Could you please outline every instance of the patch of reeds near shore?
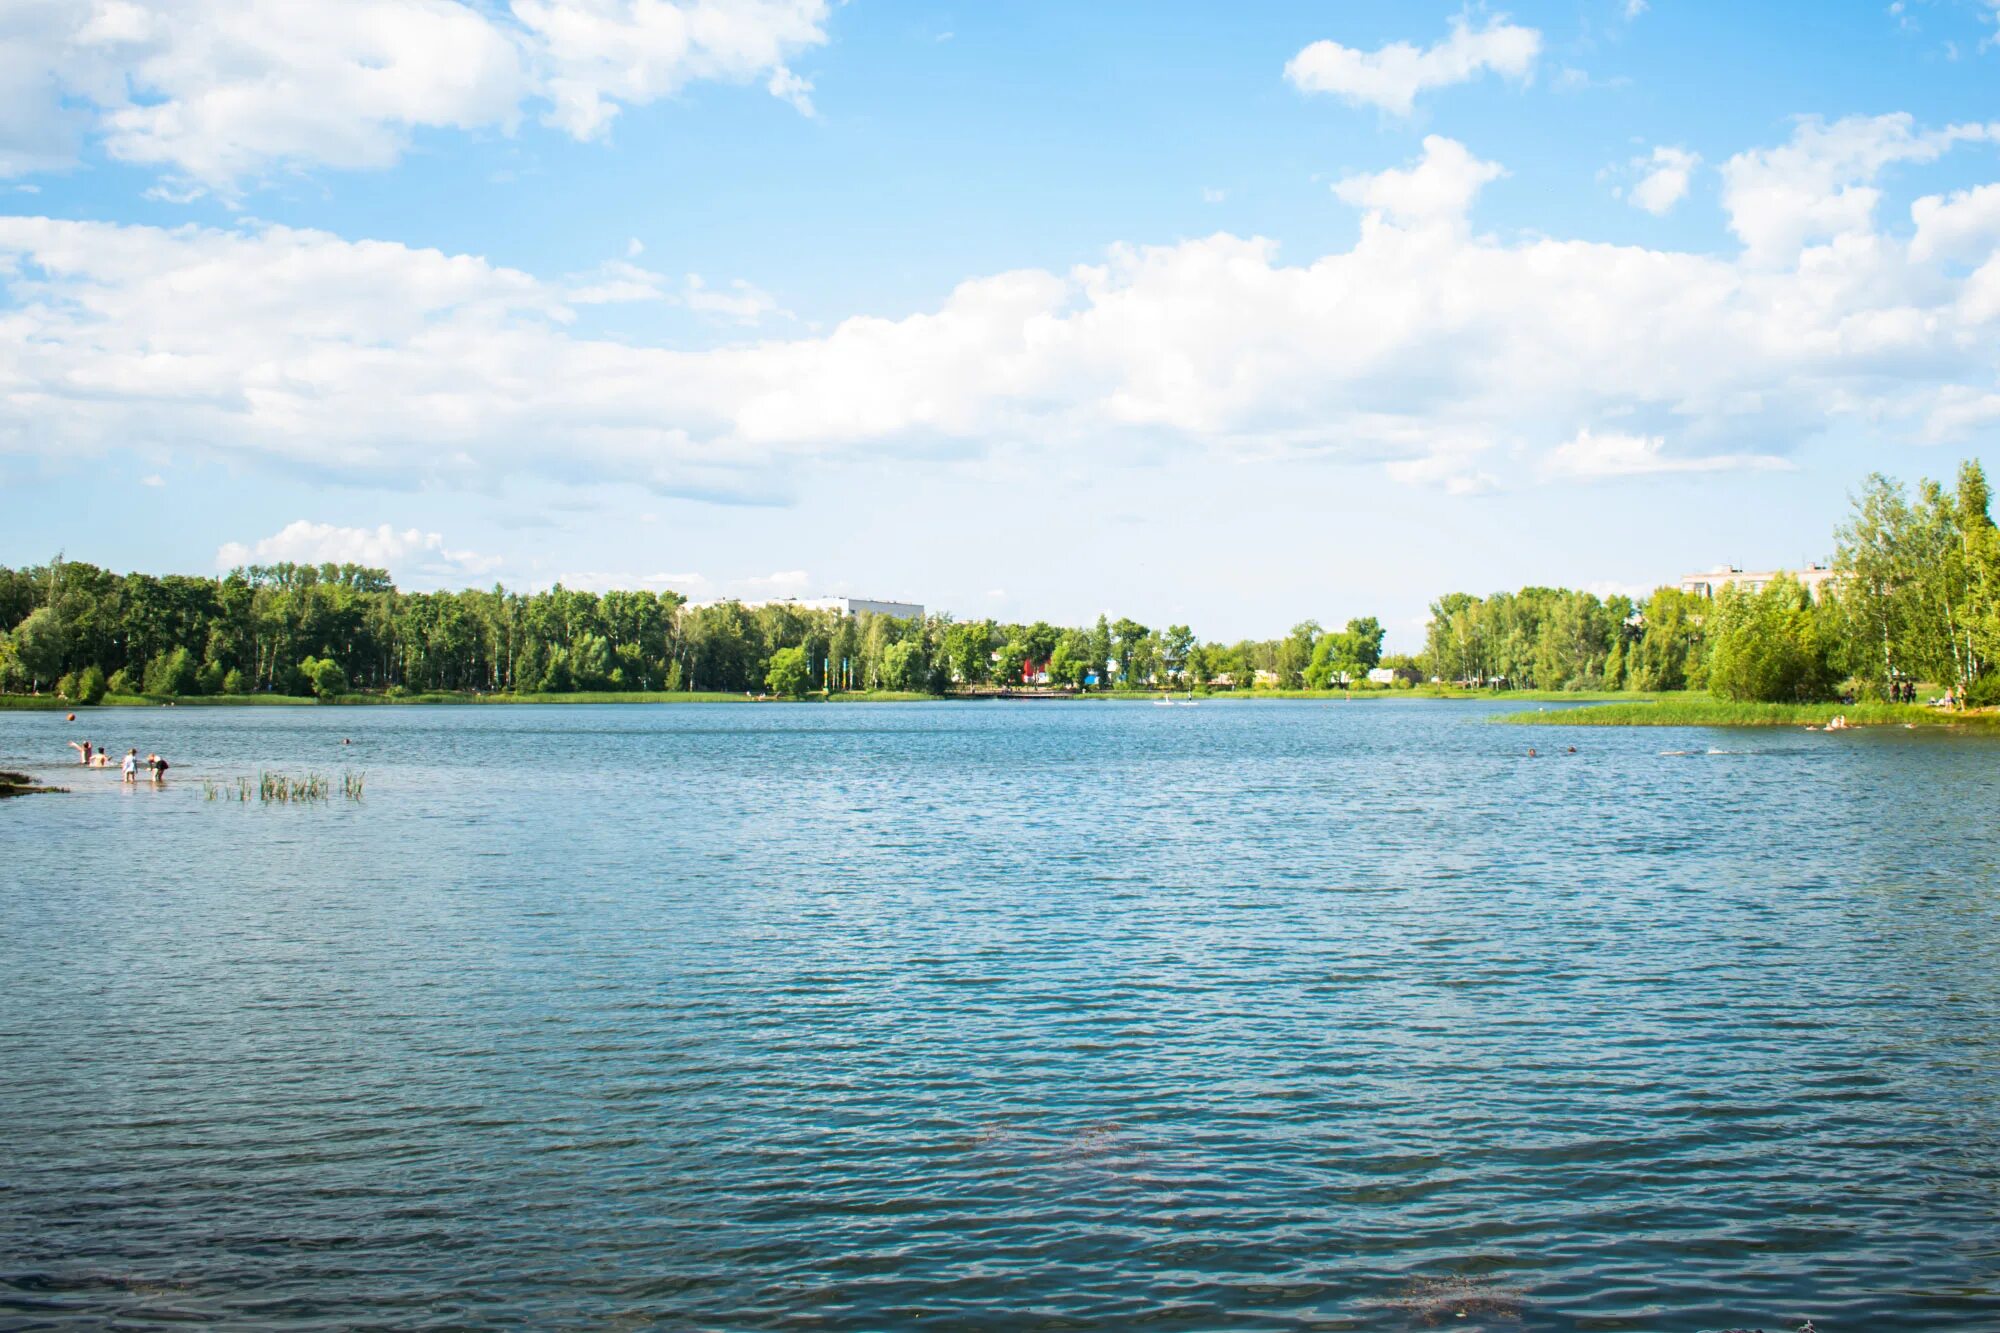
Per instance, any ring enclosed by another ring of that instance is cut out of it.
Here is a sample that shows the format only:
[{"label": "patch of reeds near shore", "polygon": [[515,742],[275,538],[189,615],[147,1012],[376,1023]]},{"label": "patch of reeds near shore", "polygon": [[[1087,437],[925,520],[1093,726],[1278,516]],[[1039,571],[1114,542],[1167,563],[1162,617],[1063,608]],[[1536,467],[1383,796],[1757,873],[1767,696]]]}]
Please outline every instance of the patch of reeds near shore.
[{"label": "patch of reeds near shore", "polygon": [[265,771],[259,773],[258,792],[261,802],[286,804],[297,803],[322,802],[329,798],[330,783],[324,776],[316,773],[297,777]]},{"label": "patch of reeds near shore", "polygon": [[1844,716],[1851,726],[1965,726],[2000,727],[2000,715],[1955,712],[1916,705],[1874,702],[1799,704],[1733,702],[1697,696],[1684,696],[1656,702],[1613,703],[1574,708],[1555,708],[1507,713],[1494,720],[1516,725],[1567,726],[1608,726],[1823,727],[1836,716]]},{"label": "patch of reeds near shore", "polygon": [[297,776],[261,770],[254,785],[246,778],[237,779],[234,788],[227,783],[204,780],[204,789],[210,799],[249,801],[253,792],[260,803],[295,804],[325,803],[337,793],[346,800],[358,802],[364,799],[366,774],[358,772],[343,772],[337,785],[325,775],[316,772]]},{"label": "patch of reeds near shore", "polygon": [[203,778],[202,782],[205,799],[211,801],[220,801],[246,803],[250,800],[253,790],[253,786],[248,778],[238,778],[231,782],[207,778]]}]

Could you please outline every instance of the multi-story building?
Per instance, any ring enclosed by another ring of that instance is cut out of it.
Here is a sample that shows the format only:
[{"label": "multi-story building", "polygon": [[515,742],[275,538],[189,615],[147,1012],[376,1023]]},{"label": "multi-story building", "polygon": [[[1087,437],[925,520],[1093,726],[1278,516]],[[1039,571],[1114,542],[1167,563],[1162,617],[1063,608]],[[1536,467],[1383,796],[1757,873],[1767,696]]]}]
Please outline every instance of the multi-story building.
[{"label": "multi-story building", "polygon": [[1825,586],[1837,578],[1837,572],[1828,565],[1813,563],[1800,570],[1747,571],[1739,567],[1719,566],[1710,571],[1685,575],[1679,583],[1683,591],[1711,599],[1724,587],[1734,587],[1750,593],[1759,592],[1781,574],[1787,574],[1806,587],[1815,600],[1821,598]]},{"label": "multi-story building", "polygon": [[739,601],[744,608],[753,610],[768,605],[788,606],[801,611],[833,611],[844,617],[852,617],[863,612],[901,619],[922,619],[926,608],[920,604],[840,596],[815,598],[719,599],[688,603],[688,609],[699,609],[729,601]]}]

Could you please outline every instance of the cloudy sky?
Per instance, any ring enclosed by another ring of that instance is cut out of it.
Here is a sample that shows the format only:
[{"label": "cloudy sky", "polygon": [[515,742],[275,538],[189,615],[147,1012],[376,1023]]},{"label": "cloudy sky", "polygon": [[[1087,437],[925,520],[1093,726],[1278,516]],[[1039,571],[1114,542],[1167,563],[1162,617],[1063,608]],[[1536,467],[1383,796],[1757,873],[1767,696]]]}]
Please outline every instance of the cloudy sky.
[{"label": "cloudy sky", "polygon": [[842,592],[917,600],[962,615],[1081,620],[1103,609],[1227,638],[1376,613],[1408,644],[1432,596],[1539,582],[1633,590],[1720,562],[1782,566],[1825,554],[1847,494],[1872,469],[1915,478],[2000,449],[2000,0],[1745,4],[1615,0],[1466,8],[1416,3],[958,5],[861,0],[0,0],[0,563],[73,556],[121,568],[210,572],[242,561],[352,559],[388,566],[405,585],[671,586],[697,595]]}]

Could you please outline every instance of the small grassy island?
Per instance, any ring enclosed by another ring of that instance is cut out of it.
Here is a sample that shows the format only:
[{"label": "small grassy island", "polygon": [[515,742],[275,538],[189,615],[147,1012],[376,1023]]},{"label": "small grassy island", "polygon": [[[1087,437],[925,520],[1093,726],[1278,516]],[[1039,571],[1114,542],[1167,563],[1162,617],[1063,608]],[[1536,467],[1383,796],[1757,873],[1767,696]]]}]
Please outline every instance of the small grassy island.
[{"label": "small grassy island", "polygon": [[67,788],[37,785],[30,775],[17,772],[0,770],[0,799],[28,794],[65,793]]}]

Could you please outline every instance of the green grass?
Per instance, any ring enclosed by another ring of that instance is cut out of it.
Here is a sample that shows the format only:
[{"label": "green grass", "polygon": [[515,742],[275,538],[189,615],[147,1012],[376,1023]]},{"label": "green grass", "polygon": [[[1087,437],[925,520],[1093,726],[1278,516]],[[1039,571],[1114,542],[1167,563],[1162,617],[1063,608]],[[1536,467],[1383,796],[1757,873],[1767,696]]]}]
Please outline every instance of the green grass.
[{"label": "green grass", "polygon": [[1728,702],[1697,693],[1668,696],[1656,702],[1623,702],[1572,709],[1517,712],[1495,719],[1509,724],[1568,726],[1704,726],[1729,727],[1824,726],[1834,715],[1844,715],[1853,726],[1915,725],[1920,726],[2000,726],[2000,716],[1989,714],[1958,714],[1916,705],[1873,702],[1798,704]]}]

